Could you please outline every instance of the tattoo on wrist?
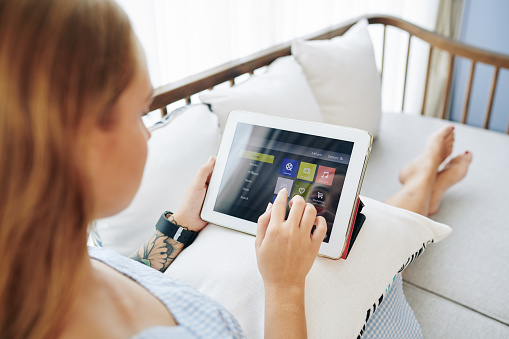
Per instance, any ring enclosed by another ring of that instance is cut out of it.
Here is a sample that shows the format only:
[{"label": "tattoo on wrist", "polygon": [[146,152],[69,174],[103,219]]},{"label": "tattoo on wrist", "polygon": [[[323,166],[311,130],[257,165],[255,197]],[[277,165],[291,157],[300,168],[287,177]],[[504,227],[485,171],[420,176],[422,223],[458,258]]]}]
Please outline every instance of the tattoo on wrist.
[{"label": "tattoo on wrist", "polygon": [[187,226],[182,225],[178,223],[176,219],[174,218],[174,214],[170,214],[170,215],[166,217],[169,221],[173,223],[179,227],[181,227],[187,230],[189,230]]},{"label": "tattoo on wrist", "polygon": [[177,242],[160,232],[161,231],[156,231],[150,239],[146,243],[130,256],[130,258],[162,272],[164,272],[167,268],[180,252],[183,248],[183,244]]}]

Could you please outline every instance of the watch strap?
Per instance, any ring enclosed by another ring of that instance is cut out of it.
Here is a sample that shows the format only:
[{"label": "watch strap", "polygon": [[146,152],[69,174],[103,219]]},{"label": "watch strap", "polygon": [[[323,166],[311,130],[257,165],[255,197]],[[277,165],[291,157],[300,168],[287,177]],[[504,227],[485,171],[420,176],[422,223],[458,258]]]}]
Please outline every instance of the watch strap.
[{"label": "watch strap", "polygon": [[180,243],[184,244],[184,249],[188,246],[194,241],[197,236],[199,232],[192,231],[185,228],[179,225],[174,222],[167,219],[167,216],[173,214],[173,213],[169,211],[165,211],[161,216],[156,225],[156,229],[165,235]]}]

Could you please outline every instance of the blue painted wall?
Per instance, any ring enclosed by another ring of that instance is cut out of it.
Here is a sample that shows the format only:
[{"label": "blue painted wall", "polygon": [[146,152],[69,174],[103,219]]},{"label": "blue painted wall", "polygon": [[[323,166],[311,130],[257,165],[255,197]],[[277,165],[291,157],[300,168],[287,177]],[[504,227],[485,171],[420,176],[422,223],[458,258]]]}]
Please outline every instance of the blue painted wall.
[{"label": "blue painted wall", "polygon": [[[509,0],[465,0],[463,20],[460,35],[460,41],[477,47],[509,55]],[[485,64],[478,63],[475,70],[467,122],[469,125],[482,126],[489,96],[494,68]],[[498,80],[489,128],[501,132],[506,132],[509,122],[509,70],[501,69]],[[451,107],[451,120],[460,121],[463,109],[471,63],[463,58],[456,58]]]}]

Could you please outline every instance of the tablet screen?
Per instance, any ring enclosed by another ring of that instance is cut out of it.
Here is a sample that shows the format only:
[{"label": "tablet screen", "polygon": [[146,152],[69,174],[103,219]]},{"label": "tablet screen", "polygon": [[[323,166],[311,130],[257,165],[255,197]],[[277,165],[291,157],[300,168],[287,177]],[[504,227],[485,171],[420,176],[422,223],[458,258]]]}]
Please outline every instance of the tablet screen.
[{"label": "tablet screen", "polygon": [[259,217],[265,210],[269,202],[273,202],[278,192],[284,187],[289,191],[289,199],[298,194],[317,209],[317,214],[323,216],[327,223],[327,235],[323,242],[329,241],[347,170],[354,143],[340,140],[242,123],[238,123],[215,204],[214,211],[256,223]]}]

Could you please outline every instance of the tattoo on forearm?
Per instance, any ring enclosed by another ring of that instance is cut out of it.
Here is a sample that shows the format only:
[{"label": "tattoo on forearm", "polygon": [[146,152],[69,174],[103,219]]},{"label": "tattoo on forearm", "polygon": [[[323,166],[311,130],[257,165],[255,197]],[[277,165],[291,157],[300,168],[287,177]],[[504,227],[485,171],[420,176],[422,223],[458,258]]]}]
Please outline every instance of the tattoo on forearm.
[{"label": "tattoo on forearm", "polygon": [[162,272],[164,272],[176,257],[183,249],[183,244],[179,243],[160,232],[161,231],[156,230],[152,237],[141,247],[130,256],[130,258]]}]

